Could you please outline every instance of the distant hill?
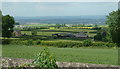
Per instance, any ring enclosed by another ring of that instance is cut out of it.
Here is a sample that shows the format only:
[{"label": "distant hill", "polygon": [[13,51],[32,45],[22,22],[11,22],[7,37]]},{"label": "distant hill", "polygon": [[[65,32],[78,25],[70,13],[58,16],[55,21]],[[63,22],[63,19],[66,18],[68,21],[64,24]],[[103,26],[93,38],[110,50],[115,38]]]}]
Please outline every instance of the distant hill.
[{"label": "distant hill", "polygon": [[106,20],[106,16],[104,15],[83,15],[81,16],[48,16],[34,17],[15,17],[15,21],[20,23],[21,24],[33,24],[36,23],[34,24],[38,23],[39,25],[39,23],[54,24],[91,24],[104,25]]}]

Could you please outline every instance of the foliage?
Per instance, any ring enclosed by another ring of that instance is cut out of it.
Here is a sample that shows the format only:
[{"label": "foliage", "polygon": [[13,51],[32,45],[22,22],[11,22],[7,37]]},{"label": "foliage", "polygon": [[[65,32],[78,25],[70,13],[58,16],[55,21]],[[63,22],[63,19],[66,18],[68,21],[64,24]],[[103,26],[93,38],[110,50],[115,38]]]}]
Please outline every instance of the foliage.
[{"label": "foliage", "polygon": [[32,29],[31,34],[35,36],[36,34],[37,36],[37,31],[35,30],[33,30]]},{"label": "foliage", "polygon": [[94,36],[94,40],[102,41],[102,36],[100,32],[98,32],[97,35]]},{"label": "foliage", "polygon": [[2,16],[2,37],[5,37],[10,38],[12,35],[14,24],[15,22],[13,17],[9,15],[5,15],[7,16]]},{"label": "foliage", "polygon": [[19,39],[13,39],[15,40],[11,40],[10,44],[17,45],[28,45],[26,46],[34,45],[35,44],[32,39],[25,40]]},{"label": "foliage", "polygon": [[53,46],[66,48],[64,47],[71,47],[69,48],[76,47],[82,47],[82,43],[80,42],[75,42],[69,41],[71,42],[66,41],[68,42],[60,41],[42,41],[40,45]]},{"label": "foliage", "polygon": [[25,45],[33,45],[33,41],[34,40],[30,39],[25,41]]},{"label": "foliage", "polygon": [[20,25],[20,23],[19,22],[15,22],[14,26],[15,25]]},{"label": "foliage", "polygon": [[26,46],[31,45],[32,46],[33,45],[37,45],[46,46],[50,46],[64,48],[69,48],[78,47],[76,48],[81,47],[87,46],[98,47],[116,47],[116,44],[115,43],[101,42],[92,42],[92,41],[88,39],[89,40],[84,40],[83,42],[75,41],[49,41],[35,40],[30,39],[28,40],[9,40],[10,42],[10,44],[17,45],[28,45]]},{"label": "foliage", "polygon": [[110,47],[108,48],[112,47],[116,47],[116,44],[115,43],[103,42],[94,42],[92,46],[97,47]]},{"label": "foliage", "polygon": [[42,52],[38,54],[37,58],[33,61],[33,65],[37,66],[35,67],[48,68],[57,68],[59,66],[57,66],[55,58],[49,53],[48,48],[45,48]]},{"label": "foliage", "polygon": [[92,41],[89,39],[83,41],[83,46],[91,46],[92,45]]},{"label": "foliage", "polygon": [[107,28],[102,28],[98,30],[96,35],[94,36],[94,40],[97,41],[103,41],[108,42],[112,42],[109,36],[109,32],[108,32]]},{"label": "foliage", "polygon": [[8,39],[4,39],[3,41],[2,39],[2,44],[10,44],[12,42]]},{"label": "foliage", "polygon": [[120,10],[116,10],[118,11],[114,11],[108,14],[110,15],[107,16],[107,20],[106,23],[109,27],[109,32],[113,42],[116,43],[117,43],[118,46],[120,46],[120,39],[119,41],[120,37],[119,34],[120,36],[120,22],[119,24],[120,20]]},{"label": "foliage", "polygon": [[2,31],[1,27],[2,25],[2,13],[0,9],[0,38],[2,35]]},{"label": "foliage", "polygon": [[41,40],[36,40],[36,44],[39,45],[41,42]]}]

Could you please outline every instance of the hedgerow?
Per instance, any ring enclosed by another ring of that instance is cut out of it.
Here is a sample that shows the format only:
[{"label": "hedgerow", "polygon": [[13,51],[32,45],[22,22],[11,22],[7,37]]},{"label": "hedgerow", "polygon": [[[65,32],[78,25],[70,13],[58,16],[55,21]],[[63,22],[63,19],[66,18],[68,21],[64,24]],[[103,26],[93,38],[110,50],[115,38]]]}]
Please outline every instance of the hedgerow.
[{"label": "hedgerow", "polygon": [[73,41],[49,41],[35,40],[30,39],[28,40],[12,40],[10,44],[17,45],[25,45],[29,46],[34,45],[47,46],[61,47],[65,48],[66,47],[72,48],[73,47],[87,47],[92,46],[95,47],[93,46],[98,47],[114,47],[118,46],[114,43],[100,42],[94,42],[90,40],[84,40],[83,42]]}]

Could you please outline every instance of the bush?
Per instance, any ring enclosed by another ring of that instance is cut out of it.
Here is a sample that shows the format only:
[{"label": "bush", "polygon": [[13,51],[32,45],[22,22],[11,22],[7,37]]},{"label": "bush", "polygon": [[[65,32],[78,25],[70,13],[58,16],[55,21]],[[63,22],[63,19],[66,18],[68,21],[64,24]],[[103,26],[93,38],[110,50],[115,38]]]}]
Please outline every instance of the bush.
[{"label": "bush", "polygon": [[33,40],[31,39],[27,40],[26,39],[23,43],[25,44],[23,45],[33,45]]},{"label": "bush", "polygon": [[41,40],[36,40],[36,45],[39,45],[41,42]]},{"label": "bush", "polygon": [[85,47],[89,46],[102,47],[100,46],[105,47],[116,47],[116,44],[115,43],[101,42],[93,42],[89,39],[82,41],[84,42],[80,42],[74,41],[75,42],[71,41],[67,42],[69,41],[48,41],[34,40],[34,41],[30,39],[28,40],[20,39],[16,39],[18,40],[9,40],[10,42],[10,44],[19,45],[35,45],[48,46],[62,47],[64,48],[68,47],[72,48],[73,47],[78,47],[76,48],[80,47],[87,46]]},{"label": "bush", "polygon": [[34,66],[42,68],[57,68],[59,66],[57,66],[55,58],[50,54],[47,48],[45,48],[42,52],[37,55],[37,57],[32,63]]},{"label": "bush", "polygon": [[115,47],[118,46],[114,43],[110,43],[100,42],[96,42],[92,44],[94,45],[92,46],[99,47]]},{"label": "bush", "polygon": [[89,39],[83,41],[83,46],[91,46],[92,45],[92,41]]},{"label": "bush", "polygon": [[76,46],[77,47],[82,47],[82,43],[78,42],[70,42],[66,41],[68,42],[58,41],[41,41],[40,45],[41,44],[42,45],[51,46],[62,47],[66,48],[64,47],[71,47],[69,48],[74,47]]},{"label": "bush", "polygon": [[[2,44],[10,44],[10,40],[8,39],[2,39]],[[1,42],[1,41],[0,40],[0,42]]]}]

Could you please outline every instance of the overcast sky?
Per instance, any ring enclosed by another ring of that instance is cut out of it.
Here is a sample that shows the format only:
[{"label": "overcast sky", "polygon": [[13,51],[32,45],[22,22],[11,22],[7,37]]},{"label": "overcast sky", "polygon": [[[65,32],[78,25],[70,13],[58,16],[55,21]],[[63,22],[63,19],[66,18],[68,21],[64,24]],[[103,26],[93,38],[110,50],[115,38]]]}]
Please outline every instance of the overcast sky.
[{"label": "overcast sky", "polygon": [[73,16],[88,15],[108,15],[109,12],[110,14],[110,12],[118,9],[118,3],[116,2],[6,2],[8,1],[2,3],[2,11],[4,15],[9,14],[13,16]]},{"label": "overcast sky", "polygon": [[118,2],[120,0],[0,0],[0,1],[7,2]]}]

